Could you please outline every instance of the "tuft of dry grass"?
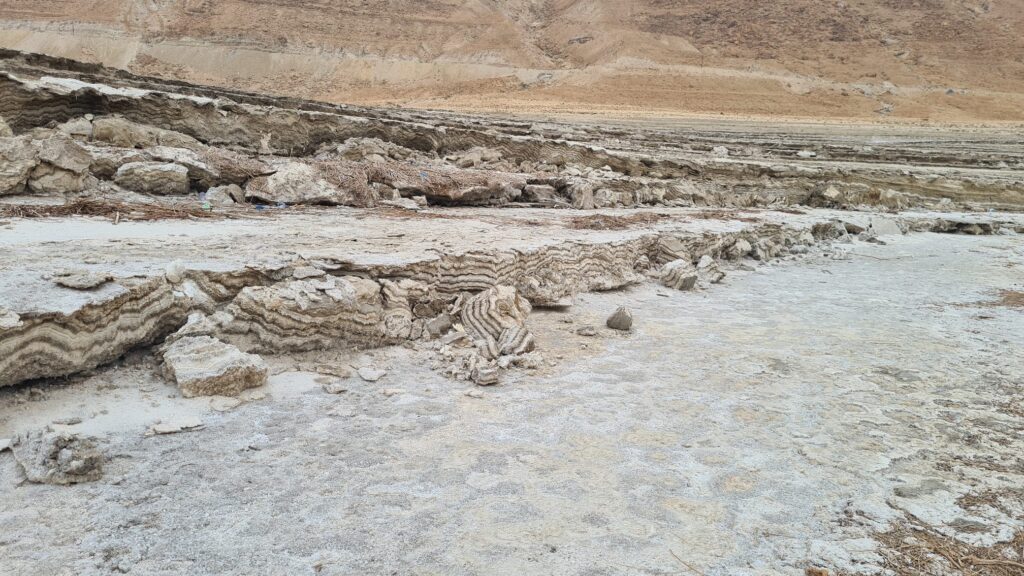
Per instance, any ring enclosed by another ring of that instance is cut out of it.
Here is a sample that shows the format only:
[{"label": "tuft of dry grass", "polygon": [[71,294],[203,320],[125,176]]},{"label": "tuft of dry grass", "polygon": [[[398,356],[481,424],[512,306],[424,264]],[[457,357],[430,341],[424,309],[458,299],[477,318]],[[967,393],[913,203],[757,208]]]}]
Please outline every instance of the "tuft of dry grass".
[{"label": "tuft of dry grass", "polygon": [[967,576],[1024,576],[1024,530],[1018,531],[1010,542],[1002,542],[990,547],[972,546],[941,533],[909,513],[906,519],[892,525],[889,531],[874,535],[880,546],[879,552],[885,559],[885,567],[900,575],[938,576],[952,573]]}]

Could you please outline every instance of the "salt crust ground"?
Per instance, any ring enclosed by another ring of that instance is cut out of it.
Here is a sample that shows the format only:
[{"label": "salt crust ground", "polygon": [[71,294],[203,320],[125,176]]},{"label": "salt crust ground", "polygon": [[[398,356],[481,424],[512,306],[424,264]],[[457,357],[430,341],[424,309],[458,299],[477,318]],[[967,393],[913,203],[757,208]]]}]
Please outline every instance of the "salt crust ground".
[{"label": "salt crust ground", "polygon": [[[811,563],[864,572],[877,568],[872,531],[908,511],[957,536],[983,543],[1024,528],[1024,511],[964,510],[955,504],[961,494],[1023,486],[1024,419],[1018,410],[1024,391],[1024,311],[991,305],[998,290],[1021,288],[1024,247],[1019,236],[975,237],[918,234],[888,239],[889,246],[855,244],[847,261],[816,256],[731,273],[725,284],[707,292],[677,293],[649,284],[618,292],[584,295],[570,312],[536,312],[530,321],[552,365],[536,373],[521,372],[475,399],[462,394],[467,387],[429,371],[430,351],[395,347],[366,354],[336,354],[329,363],[385,366],[389,375],[373,385],[352,377],[344,394],[325,394],[306,364],[326,358],[277,357],[267,397],[219,414],[206,399],[183,400],[142,356],[65,385],[0,390],[0,437],[69,418],[83,419],[67,428],[102,437],[109,460],[105,477],[97,483],[65,487],[19,484],[12,454],[0,452],[0,574],[369,574],[800,574]],[[576,336],[579,325],[597,324],[619,304],[633,308],[636,328],[632,335]],[[150,423],[200,417],[205,427],[192,432],[146,437]]]}]

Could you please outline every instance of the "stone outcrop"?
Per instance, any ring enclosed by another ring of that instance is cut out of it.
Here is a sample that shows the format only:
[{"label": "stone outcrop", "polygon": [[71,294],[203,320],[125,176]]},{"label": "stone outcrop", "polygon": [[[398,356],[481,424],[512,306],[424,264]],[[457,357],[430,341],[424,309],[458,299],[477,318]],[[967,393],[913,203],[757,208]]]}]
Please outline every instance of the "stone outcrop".
[{"label": "stone outcrop", "polygon": [[154,162],[130,162],[119,167],[114,177],[115,184],[132,191],[146,194],[165,195],[186,195],[189,191],[189,180],[187,168],[178,164]]},{"label": "stone outcrop", "polygon": [[226,309],[233,319],[225,330],[227,340],[240,346],[243,350],[262,351],[298,351],[324,349],[344,343],[359,347],[376,347],[388,341],[384,320],[385,308],[380,285],[372,280],[354,277],[326,277],[280,283],[270,286],[244,288]]},{"label": "stone outcrop", "polygon": [[260,202],[294,204],[313,204],[359,206],[363,207],[374,205],[374,195],[367,180],[366,172],[360,166],[344,161],[311,163],[299,162],[289,162],[276,166],[276,171],[272,174],[251,179],[246,186],[245,195],[247,199]]},{"label": "stone outcrop", "polygon": [[83,437],[70,432],[57,432],[47,429],[24,434],[15,438],[11,445],[11,449],[26,478],[29,482],[63,485],[95,481],[101,478],[103,473],[103,457],[98,449],[94,439]]},{"label": "stone outcrop", "polygon": [[208,336],[189,336],[178,339],[168,346],[163,354],[164,370],[168,378],[177,384],[185,397],[206,396],[234,396],[247,389],[261,386],[266,383],[268,370],[266,363],[257,355],[243,353],[235,347]]}]

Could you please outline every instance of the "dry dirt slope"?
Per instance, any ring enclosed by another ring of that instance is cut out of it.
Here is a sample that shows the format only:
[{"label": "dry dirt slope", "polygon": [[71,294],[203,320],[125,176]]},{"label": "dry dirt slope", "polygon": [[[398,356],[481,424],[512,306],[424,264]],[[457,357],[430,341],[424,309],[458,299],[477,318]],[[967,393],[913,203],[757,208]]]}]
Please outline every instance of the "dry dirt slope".
[{"label": "dry dirt slope", "polygon": [[952,120],[1024,120],[1024,0],[778,0],[766,3],[753,0],[318,0],[7,0],[0,5],[0,46],[126,67],[134,71],[278,93],[332,100],[502,111],[510,110],[711,112],[829,117],[901,117]]}]

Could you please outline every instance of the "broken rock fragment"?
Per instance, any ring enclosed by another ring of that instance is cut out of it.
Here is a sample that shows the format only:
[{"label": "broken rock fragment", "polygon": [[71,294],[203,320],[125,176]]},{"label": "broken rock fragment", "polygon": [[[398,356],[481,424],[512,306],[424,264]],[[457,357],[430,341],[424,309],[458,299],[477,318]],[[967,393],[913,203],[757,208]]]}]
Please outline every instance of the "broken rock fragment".
[{"label": "broken rock fragment", "polygon": [[670,262],[663,267],[661,274],[661,283],[667,287],[685,291],[692,290],[695,286],[698,279],[698,271],[689,260],[678,259]]},{"label": "broken rock fragment", "polygon": [[526,319],[532,309],[528,301],[517,293],[515,288],[507,286],[495,286],[469,298],[463,305],[461,315],[464,324],[474,341],[486,356],[492,359],[507,355],[517,355],[532,351],[535,346],[534,338],[525,325]]},{"label": "broken rock fragment", "polygon": [[218,205],[229,206],[240,202],[244,202],[244,192],[238,185],[232,184],[212,187],[206,191],[206,201],[213,205]]},{"label": "broken rock fragment", "polygon": [[632,315],[628,308],[624,307],[620,307],[607,319],[606,323],[607,327],[619,331],[630,331],[632,327],[633,321]]},{"label": "broken rock fragment", "polygon": [[198,336],[181,338],[169,346],[163,354],[166,375],[176,382],[185,397],[206,396],[234,396],[247,389],[261,386],[266,383],[268,368],[262,358],[256,355],[243,353],[235,347],[208,336]]},{"label": "broken rock fragment", "polygon": [[720,270],[716,261],[710,255],[703,255],[696,267],[699,281],[704,284],[716,284],[722,282],[725,277],[725,273]]},{"label": "broken rock fragment", "polygon": [[15,438],[11,445],[16,461],[21,467],[27,479],[32,482],[63,485],[95,481],[102,477],[103,456],[99,451],[94,439],[80,436],[69,432],[56,432],[47,429],[25,434]]},{"label": "broken rock fragment", "polygon": [[328,276],[279,283],[271,286],[251,286],[243,289],[226,310],[234,319],[226,328],[227,340],[247,350],[290,351],[304,351],[329,348],[344,343],[364,347],[376,347],[387,341],[384,319],[385,311],[380,284],[365,278]]},{"label": "broken rock fragment", "polygon": [[473,382],[480,386],[492,386],[499,383],[499,372],[498,368],[491,366],[481,366],[474,369],[471,375]]}]

